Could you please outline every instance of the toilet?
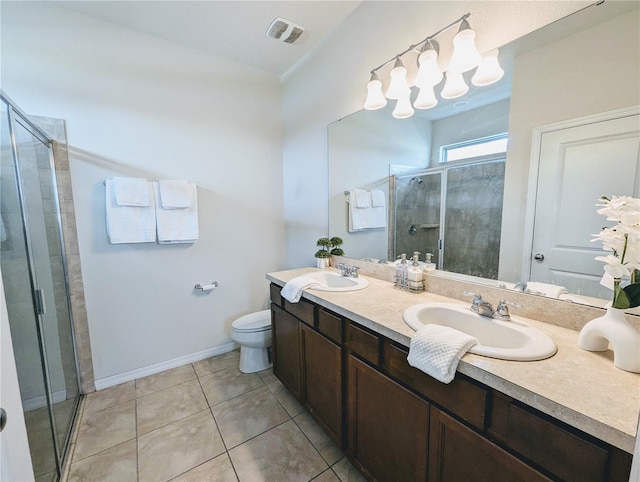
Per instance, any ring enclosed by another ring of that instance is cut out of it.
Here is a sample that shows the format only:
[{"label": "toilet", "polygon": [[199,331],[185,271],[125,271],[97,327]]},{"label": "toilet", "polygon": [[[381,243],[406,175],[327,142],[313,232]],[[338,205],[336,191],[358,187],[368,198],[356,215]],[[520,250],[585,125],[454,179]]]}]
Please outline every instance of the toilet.
[{"label": "toilet", "polygon": [[272,343],[271,316],[270,309],[257,312],[251,313],[238,318],[232,322],[232,329],[231,338],[241,345],[240,354],[240,361],[239,368],[242,373],[252,373],[264,370],[272,366],[270,358],[270,350]]}]

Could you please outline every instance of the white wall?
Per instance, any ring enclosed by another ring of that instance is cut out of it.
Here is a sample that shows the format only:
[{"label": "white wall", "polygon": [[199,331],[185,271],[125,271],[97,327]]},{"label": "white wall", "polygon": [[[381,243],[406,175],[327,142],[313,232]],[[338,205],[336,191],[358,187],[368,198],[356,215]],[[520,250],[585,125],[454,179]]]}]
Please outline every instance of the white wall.
[{"label": "white wall", "polygon": [[[279,121],[280,83],[276,76],[72,12],[46,2],[2,2],[2,89],[27,113],[66,119],[79,243],[95,373],[99,386],[114,383],[154,365],[229,347],[231,322],[238,316],[267,307],[268,286],[263,274],[284,267],[284,241],[281,126]],[[108,245],[105,231],[103,179],[117,175],[130,175],[158,179],[185,179],[198,183],[200,239],[196,245]],[[221,287],[204,295],[193,292],[195,283],[218,281]]]},{"label": "white wall", "polygon": [[[585,6],[592,2],[578,1],[520,1],[506,2],[484,1],[425,1],[417,2],[381,1],[377,2],[364,2],[336,28],[332,35],[284,77],[282,108],[284,132],[283,166],[284,170],[287,266],[292,267],[312,264],[316,238],[327,233],[328,218],[327,207],[327,124],[361,109],[365,99],[370,70],[466,13],[471,12],[470,22],[477,34],[477,44],[480,52],[498,47]],[[450,38],[455,34],[455,30],[445,35],[440,43],[442,61],[445,66],[450,53]]]}]

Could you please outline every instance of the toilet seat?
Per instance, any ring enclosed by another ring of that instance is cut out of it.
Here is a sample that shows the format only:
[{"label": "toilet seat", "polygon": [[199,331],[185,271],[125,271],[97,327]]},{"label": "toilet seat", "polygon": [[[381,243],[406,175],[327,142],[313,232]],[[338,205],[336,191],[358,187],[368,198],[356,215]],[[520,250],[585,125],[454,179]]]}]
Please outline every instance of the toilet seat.
[{"label": "toilet seat", "polygon": [[271,329],[271,313],[269,309],[257,312],[251,313],[238,318],[232,322],[232,327],[234,331],[245,333],[250,333],[266,331]]}]

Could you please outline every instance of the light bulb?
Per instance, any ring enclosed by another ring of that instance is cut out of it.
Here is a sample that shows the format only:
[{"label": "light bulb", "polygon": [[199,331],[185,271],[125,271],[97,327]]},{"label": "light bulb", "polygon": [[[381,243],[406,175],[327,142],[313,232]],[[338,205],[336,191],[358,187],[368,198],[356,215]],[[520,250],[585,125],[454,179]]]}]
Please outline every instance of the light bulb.
[{"label": "light bulb", "polygon": [[398,57],[390,74],[391,80],[385,96],[389,99],[399,99],[409,96],[411,92],[407,82],[407,71],[399,57]]},{"label": "light bulb", "polygon": [[410,96],[405,96],[397,100],[396,106],[392,114],[394,118],[402,119],[410,117],[414,114],[414,110],[411,104],[410,100]]},{"label": "light bulb", "polygon": [[382,91],[382,83],[379,79],[376,73],[372,73],[371,79],[367,85],[368,94],[366,100],[363,107],[367,110],[376,110],[384,107],[388,103]]},{"label": "light bulb", "polygon": [[497,48],[486,53],[483,57],[474,75],[471,80],[472,83],[477,86],[485,86],[496,82],[502,78],[504,74],[504,70],[500,66],[498,59],[499,50]]},{"label": "light bulb", "polygon": [[465,19],[461,25],[459,31],[453,39],[454,51],[449,66],[447,70],[453,73],[463,73],[476,67],[482,58],[475,45],[475,33],[470,27]]},{"label": "light bulb", "polygon": [[463,77],[461,73],[455,73],[447,72],[446,76],[447,78],[443,89],[441,93],[442,98],[447,99],[451,99],[459,97],[467,93],[469,89],[468,85],[465,82]]},{"label": "light bulb", "polygon": [[419,87],[435,86],[442,80],[444,76],[437,63],[438,53],[435,49],[424,50],[418,57],[419,65],[419,69],[415,81],[415,85]]},{"label": "light bulb", "polygon": [[429,109],[434,107],[437,105],[438,101],[435,95],[433,86],[425,86],[421,87],[418,95],[413,105],[417,109]]}]

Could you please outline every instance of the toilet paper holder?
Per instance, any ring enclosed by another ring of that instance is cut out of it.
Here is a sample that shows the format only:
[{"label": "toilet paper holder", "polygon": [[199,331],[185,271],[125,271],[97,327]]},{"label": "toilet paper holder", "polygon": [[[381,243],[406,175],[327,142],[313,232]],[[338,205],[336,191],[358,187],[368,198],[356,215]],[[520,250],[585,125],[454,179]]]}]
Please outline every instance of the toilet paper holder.
[{"label": "toilet paper holder", "polygon": [[218,287],[219,285],[218,281],[214,281],[209,284],[203,284],[199,283],[194,286],[194,289],[198,291],[209,291],[214,289]]}]

